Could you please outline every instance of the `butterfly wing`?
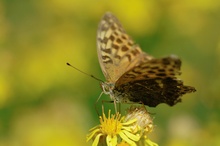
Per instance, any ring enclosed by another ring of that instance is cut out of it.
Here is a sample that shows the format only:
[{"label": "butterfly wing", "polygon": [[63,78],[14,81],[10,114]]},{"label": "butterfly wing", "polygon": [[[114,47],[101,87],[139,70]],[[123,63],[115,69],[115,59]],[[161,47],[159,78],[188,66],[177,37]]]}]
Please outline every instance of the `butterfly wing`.
[{"label": "butterfly wing", "polygon": [[181,101],[181,96],[184,94],[194,92],[196,91],[194,87],[187,86],[183,85],[183,81],[175,77],[180,74],[181,61],[178,57],[174,56],[170,56],[165,58],[157,59],[153,59],[149,61],[143,63],[131,69],[122,75],[116,83],[115,86],[115,90],[119,92],[124,91],[127,95],[130,101],[135,102],[142,103],[151,107],[154,107],[161,103],[165,103],[171,106],[175,105],[176,103]]},{"label": "butterfly wing", "polygon": [[140,63],[141,62],[145,60],[150,60],[152,57],[142,52],[138,45],[134,43],[132,39],[127,34],[118,20],[114,15],[108,12],[103,16],[103,17],[99,25],[99,26],[97,34],[97,51],[100,65],[103,73],[105,77],[108,82],[115,83],[124,73]]},{"label": "butterfly wing", "polygon": [[171,56],[159,59],[153,59],[143,62],[137,66],[136,66],[132,68],[128,71],[126,72],[117,80],[116,85],[117,86],[121,86],[119,85],[124,84],[133,81],[151,79],[156,78],[160,78],[175,77],[175,75],[179,75],[180,73],[181,60],[176,56],[172,55]]},{"label": "butterfly wing", "polygon": [[150,79],[134,81],[130,82],[126,84],[122,84],[122,85],[114,89],[118,92],[125,91],[127,100],[137,103],[141,103],[145,105],[147,105],[151,107],[155,107],[159,104],[161,103],[165,103],[171,106],[172,106],[181,101],[181,96],[187,93],[195,92],[196,91],[194,87],[188,86],[183,85],[182,81],[175,78],[172,78],[168,77],[166,78]]}]

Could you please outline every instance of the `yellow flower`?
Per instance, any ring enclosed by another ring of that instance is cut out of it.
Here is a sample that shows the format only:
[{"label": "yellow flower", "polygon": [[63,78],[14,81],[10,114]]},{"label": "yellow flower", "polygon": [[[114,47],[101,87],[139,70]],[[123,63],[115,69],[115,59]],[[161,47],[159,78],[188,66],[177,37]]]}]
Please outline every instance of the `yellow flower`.
[{"label": "yellow flower", "polygon": [[140,134],[140,140],[137,142],[135,143],[139,146],[157,146],[159,145],[153,142],[148,138],[148,134],[152,132],[153,130],[153,123],[152,119],[146,109],[145,106],[141,106],[135,107],[137,106],[131,106],[127,111],[127,115],[125,117],[125,121],[128,121],[132,119],[137,119],[137,120],[133,125],[132,129],[138,129]]},{"label": "yellow flower", "polygon": [[132,119],[137,119],[136,123],[133,124],[133,129],[137,129],[137,127],[139,127],[143,135],[144,133],[145,135],[151,132],[152,132],[153,128],[153,123],[152,119],[146,109],[145,106],[141,106],[135,107],[137,106],[131,106],[127,111],[127,115],[125,117],[125,121],[128,121]]},{"label": "yellow flower", "polygon": [[102,142],[102,141],[100,140],[105,139],[107,146],[116,146],[121,139],[127,143],[131,146],[136,146],[136,143],[134,143],[140,139],[140,136],[138,132],[137,131],[133,131],[130,126],[132,126],[138,120],[134,119],[128,120],[125,122],[124,121],[124,117],[121,117],[121,114],[117,113],[114,115],[112,114],[111,116],[111,111],[109,110],[108,116],[107,118],[103,112],[103,116],[100,116],[100,125],[97,126],[91,129],[90,130],[90,134],[87,135],[87,141],[91,140],[92,138],[94,139],[93,142],[92,146],[96,146]]},{"label": "yellow flower", "polygon": [[90,133],[87,136],[87,142],[92,139],[93,139],[93,141],[92,146],[104,145],[111,146],[143,146],[158,146],[157,144],[153,142],[148,138],[148,134],[152,132],[153,130],[153,123],[149,113],[147,111],[144,106],[134,107],[136,106],[131,106],[127,111],[127,115],[122,117],[121,118],[121,114],[117,113],[112,115],[110,109],[107,117],[103,112],[103,114],[100,118],[100,125],[94,127],[94,128],[90,129]]}]

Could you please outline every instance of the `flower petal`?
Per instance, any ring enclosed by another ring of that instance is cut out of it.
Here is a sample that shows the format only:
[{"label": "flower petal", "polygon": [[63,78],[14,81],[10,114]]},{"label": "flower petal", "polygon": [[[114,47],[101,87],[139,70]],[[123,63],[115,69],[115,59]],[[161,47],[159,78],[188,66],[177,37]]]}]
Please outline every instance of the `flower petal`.
[{"label": "flower petal", "polygon": [[109,135],[106,137],[106,140],[107,146],[116,146],[117,144],[117,136],[113,136],[113,137]]},{"label": "flower petal", "polygon": [[136,125],[132,126],[126,127],[124,126],[123,125],[122,130],[124,130],[134,133],[140,130],[141,129],[140,126]]},{"label": "flower petal", "polygon": [[87,143],[96,133],[100,131],[100,129],[97,129],[93,131],[87,135],[86,139]]},{"label": "flower petal", "polygon": [[92,146],[98,146],[98,141],[99,143],[100,136],[104,135],[103,134],[100,134],[96,135],[96,136],[92,144]]},{"label": "flower petal", "polygon": [[157,146],[159,145],[155,143],[151,141],[151,140],[147,138],[146,140],[145,138],[145,145],[148,146]]},{"label": "flower petal", "polygon": [[119,134],[122,139],[132,146],[136,146],[135,142],[131,140],[122,132],[119,133]]},{"label": "flower petal", "polygon": [[125,130],[131,132],[132,130],[132,128],[131,127],[127,127],[123,126],[122,129],[123,130]]},{"label": "flower petal", "polygon": [[132,124],[138,120],[135,118],[133,119],[123,123],[123,125],[128,125]]},{"label": "flower petal", "polygon": [[95,129],[99,128],[101,126],[99,125],[98,125],[94,127],[89,130],[89,131],[93,131]]},{"label": "flower petal", "polygon": [[138,134],[135,135],[127,131],[123,130],[122,132],[128,137],[132,140],[135,141],[139,141],[140,137],[140,135]]}]

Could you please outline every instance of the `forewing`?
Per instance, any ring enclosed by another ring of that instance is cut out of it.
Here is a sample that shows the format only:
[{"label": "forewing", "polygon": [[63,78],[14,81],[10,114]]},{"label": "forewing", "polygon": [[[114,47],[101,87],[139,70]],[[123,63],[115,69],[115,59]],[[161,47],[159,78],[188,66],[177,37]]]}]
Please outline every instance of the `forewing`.
[{"label": "forewing", "polygon": [[139,46],[135,44],[131,38],[127,34],[118,20],[114,15],[108,12],[103,17],[99,25],[98,31],[97,34],[97,51],[100,65],[103,73],[107,81],[110,82],[115,83],[124,73],[140,63],[141,61],[146,60],[144,61],[151,59],[151,57],[145,53],[143,53]]},{"label": "forewing", "polygon": [[180,71],[181,61],[177,56],[171,55],[171,56],[163,58],[157,59],[153,59],[143,62],[137,66],[134,67],[128,71],[123,74],[118,80],[115,85],[115,86],[119,86],[126,83],[141,80],[151,79],[162,78],[168,78],[168,77],[172,78],[180,74]]}]

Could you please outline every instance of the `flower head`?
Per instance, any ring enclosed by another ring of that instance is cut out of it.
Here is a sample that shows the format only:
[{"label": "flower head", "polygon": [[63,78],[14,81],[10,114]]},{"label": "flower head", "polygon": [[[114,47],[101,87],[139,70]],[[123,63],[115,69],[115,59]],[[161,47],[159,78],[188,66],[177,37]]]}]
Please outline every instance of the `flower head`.
[{"label": "flower head", "polygon": [[124,121],[124,117],[121,117],[121,114],[117,113],[114,115],[112,114],[111,116],[111,111],[109,110],[108,116],[107,118],[103,112],[103,116],[100,116],[100,125],[93,127],[95,128],[90,129],[90,134],[87,135],[87,141],[92,140],[90,139],[94,138],[93,144],[91,145],[96,146],[101,142],[101,139],[105,139],[108,146],[115,146],[117,145],[119,140],[121,139],[127,143],[132,146],[136,146],[135,142],[133,141],[137,141],[141,138],[140,137],[139,133],[135,132],[134,133],[130,127],[131,126],[136,122],[136,119],[132,119],[125,122]]},{"label": "flower head", "polygon": [[142,131],[142,134],[146,133],[144,134],[150,133],[153,129],[153,123],[152,119],[144,106],[140,106],[136,107],[137,106],[131,106],[127,111],[127,115],[125,117],[125,121],[130,121],[128,120],[134,119],[136,118],[137,120],[135,124],[132,126],[134,126],[133,129],[135,129],[139,126]]},{"label": "flower head", "polygon": [[[131,106],[127,111],[127,115],[125,117],[125,121],[129,121],[131,119],[137,119],[136,123],[133,123],[133,128],[131,129],[139,129],[140,136],[140,140],[137,143],[137,145],[142,146],[158,146],[157,144],[153,142],[148,138],[148,134],[152,132],[153,130],[153,122],[151,117],[150,116],[150,115],[146,109],[145,106],[141,106],[135,107],[137,106]],[[138,127],[140,128],[137,128]]]},{"label": "flower head", "polygon": [[112,146],[140,146],[157,146],[157,144],[153,142],[148,138],[148,134],[153,131],[153,123],[151,118],[144,106],[137,107],[131,106],[131,107],[128,111],[126,116],[121,116],[121,114],[117,113],[112,115],[110,109],[107,117],[103,112],[103,114],[100,118],[100,125],[94,127],[94,128],[90,129],[90,133],[87,136],[87,141],[93,139],[93,143],[92,146],[97,146],[97,145],[102,143],[103,145]]}]

